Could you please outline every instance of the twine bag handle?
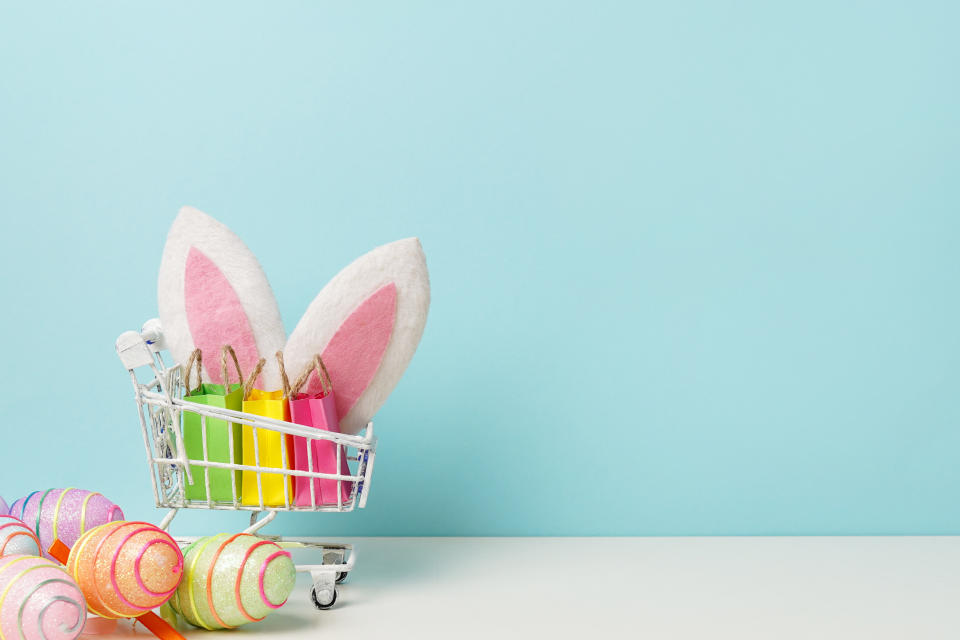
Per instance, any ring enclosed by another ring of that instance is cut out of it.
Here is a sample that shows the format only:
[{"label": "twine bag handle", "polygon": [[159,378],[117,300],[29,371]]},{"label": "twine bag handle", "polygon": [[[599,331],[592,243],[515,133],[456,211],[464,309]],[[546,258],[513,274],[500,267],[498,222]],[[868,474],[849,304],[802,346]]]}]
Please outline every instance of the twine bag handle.
[{"label": "twine bag handle", "polygon": [[250,393],[253,389],[256,380],[262,371],[266,361],[264,358],[261,358],[247,379],[243,387],[243,398],[244,400],[248,399]]},{"label": "twine bag handle", "polygon": [[291,399],[291,388],[288,376],[286,371],[283,353],[282,351],[277,351],[275,355],[277,360],[282,382],[283,398],[286,399]]},{"label": "twine bag handle", "polygon": [[227,356],[231,355],[237,373],[241,389],[245,388],[245,383],[241,368],[236,354],[231,345],[224,345],[221,351],[221,372],[225,395],[230,392],[230,387],[228,375],[228,363]]},{"label": "twine bag handle", "polygon": [[316,354],[314,360],[300,376],[293,385],[292,394],[295,397],[308,380],[311,374],[315,371],[321,384],[322,395],[326,397],[332,390],[332,382],[320,355]]},{"label": "twine bag handle", "polygon": [[[186,375],[185,380],[185,385],[188,397],[201,389],[202,385],[202,354],[201,349],[196,348],[189,357],[185,366]],[[196,389],[192,390],[190,385],[192,369],[196,368],[197,376],[197,385]]]}]

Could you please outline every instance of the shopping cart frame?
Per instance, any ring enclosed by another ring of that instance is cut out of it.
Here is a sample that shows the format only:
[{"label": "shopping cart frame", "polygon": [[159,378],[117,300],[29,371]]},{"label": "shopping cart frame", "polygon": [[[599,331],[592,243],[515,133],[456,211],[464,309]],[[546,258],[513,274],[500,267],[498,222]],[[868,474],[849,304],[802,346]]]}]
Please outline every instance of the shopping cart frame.
[{"label": "shopping cart frame", "polygon": [[[141,331],[127,331],[117,339],[116,350],[131,378],[157,507],[170,509],[158,526],[167,530],[180,509],[195,509],[250,512],[250,525],[244,532],[275,542],[285,549],[311,549],[322,553],[322,563],[295,565],[298,572],[310,573],[313,581],[311,600],[318,609],[329,609],[337,600],[337,586],[355,566],[356,553],[351,544],[319,543],[305,538],[263,535],[259,531],[274,520],[279,512],[346,512],[365,507],[369,495],[377,442],[371,422],[359,435],[341,434],[238,411],[197,404],[185,399],[182,365],[165,360],[166,347],[159,319],[147,321]],[[209,460],[207,422],[210,418],[251,429],[253,438],[254,465],[234,460],[233,429],[227,429],[230,439],[230,462]],[[308,471],[290,469],[286,445],[281,447],[283,459],[281,468],[260,465],[258,439],[265,432],[307,439]],[[313,441],[331,441],[336,451],[336,469],[341,470],[342,457],[357,464],[357,474],[314,472]],[[200,415],[203,458],[187,458],[182,412]],[[227,470],[232,480],[232,500],[213,500],[209,472],[214,469]],[[256,478],[258,503],[247,503],[241,498],[235,471]],[[315,480],[336,480],[336,503],[321,503],[316,495]],[[290,490],[295,477],[307,479],[310,490],[310,504],[298,504],[292,500]],[[283,478],[283,504],[265,500],[263,484],[268,479]],[[205,487],[203,500],[186,498],[186,485],[193,485],[198,471],[202,474]],[[176,537],[179,544],[188,544],[197,538]],[[349,483],[349,496],[344,500],[343,483]]]}]

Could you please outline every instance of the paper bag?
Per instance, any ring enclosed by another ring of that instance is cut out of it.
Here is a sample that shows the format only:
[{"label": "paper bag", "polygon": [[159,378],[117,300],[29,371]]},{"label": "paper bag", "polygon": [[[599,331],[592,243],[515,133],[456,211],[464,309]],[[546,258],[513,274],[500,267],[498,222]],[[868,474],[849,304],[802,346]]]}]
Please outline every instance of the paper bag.
[{"label": "paper bag", "polygon": [[[311,366],[296,382],[291,392],[290,415],[292,422],[339,434],[339,421],[330,378],[319,354]],[[350,474],[345,448],[329,440],[313,440],[303,437],[293,437],[293,465],[296,470],[312,472]],[[311,495],[311,478],[295,477],[295,504],[299,506],[336,505],[338,481],[334,479],[313,479],[313,495]],[[320,381],[322,390],[317,394],[304,394],[298,393],[315,370]],[[341,502],[347,502],[352,492],[352,481],[340,481],[341,493]],[[340,456],[339,472],[337,461],[338,449]]]},{"label": "paper bag", "polygon": [[[233,357],[241,383],[227,385],[206,383],[202,381],[202,353],[196,348],[187,364],[184,400],[197,404],[241,411],[243,395],[243,379],[234,353]],[[185,496],[187,500],[207,501],[207,481],[209,480],[210,495],[209,501],[231,503],[242,494],[242,479],[239,471],[191,465],[192,484],[185,485]],[[241,434],[240,425],[223,420],[207,417],[206,422],[207,461],[239,464],[241,459]],[[188,460],[204,460],[204,436],[201,415],[184,410],[182,416],[184,446]],[[223,380],[227,384],[226,355],[233,350],[225,346],[222,361]],[[195,364],[198,384],[196,388],[191,388],[191,372]]]},{"label": "paper bag", "polygon": [[[289,468],[292,457],[290,444],[290,436],[262,428],[256,430],[256,443],[254,437],[254,426],[242,425],[242,453],[244,465],[285,469]],[[255,371],[251,376],[242,405],[243,412],[289,422],[289,408],[287,396],[284,390],[270,391],[249,388],[256,379],[264,362],[262,358]],[[263,506],[282,506],[293,503],[292,480],[285,475],[259,472],[259,487],[263,494]],[[258,472],[243,471],[242,503],[246,505],[260,505],[258,489]]]}]

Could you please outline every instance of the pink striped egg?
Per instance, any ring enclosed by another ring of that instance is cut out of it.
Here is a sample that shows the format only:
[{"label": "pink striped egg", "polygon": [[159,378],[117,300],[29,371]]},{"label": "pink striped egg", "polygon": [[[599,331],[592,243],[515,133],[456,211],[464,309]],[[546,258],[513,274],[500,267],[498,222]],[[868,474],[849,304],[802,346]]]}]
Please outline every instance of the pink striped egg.
[{"label": "pink striped egg", "polygon": [[20,519],[7,515],[0,515],[0,557],[8,555],[26,555],[37,556],[41,555],[40,542],[34,531],[29,528]]},{"label": "pink striped egg", "polygon": [[80,636],[86,621],[86,603],[78,586],[63,568],[44,558],[24,555],[11,555],[0,558],[0,615],[0,637],[8,639],[37,640],[74,640]]}]

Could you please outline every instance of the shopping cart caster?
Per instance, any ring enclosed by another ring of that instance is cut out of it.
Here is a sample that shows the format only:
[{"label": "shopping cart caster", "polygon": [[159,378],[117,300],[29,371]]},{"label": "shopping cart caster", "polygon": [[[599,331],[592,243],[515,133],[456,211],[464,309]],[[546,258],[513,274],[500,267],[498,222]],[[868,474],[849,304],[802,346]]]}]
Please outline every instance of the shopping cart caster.
[{"label": "shopping cart caster", "polygon": [[326,610],[332,608],[336,602],[338,594],[338,592],[335,588],[332,592],[328,591],[321,591],[319,595],[317,589],[315,586],[311,591],[311,599],[316,609],[321,610]]},{"label": "shopping cart caster", "polygon": [[336,583],[339,574],[330,572],[314,573],[312,575],[314,583],[311,592],[311,600],[316,608],[320,610],[330,609],[336,603],[338,592],[337,594]]}]

